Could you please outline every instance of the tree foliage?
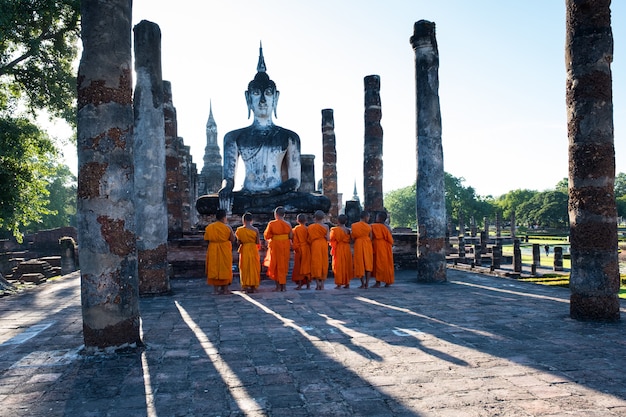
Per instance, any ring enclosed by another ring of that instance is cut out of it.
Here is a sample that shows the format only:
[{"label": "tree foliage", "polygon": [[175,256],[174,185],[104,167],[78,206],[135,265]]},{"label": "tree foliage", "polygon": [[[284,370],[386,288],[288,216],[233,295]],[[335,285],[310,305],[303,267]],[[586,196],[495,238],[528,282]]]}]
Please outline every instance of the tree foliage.
[{"label": "tree foliage", "polygon": [[416,184],[414,183],[413,185],[389,192],[385,196],[385,207],[389,213],[390,224],[394,227],[403,227],[416,228]]},{"label": "tree foliage", "polygon": [[516,222],[519,224],[525,224],[528,226],[538,226],[556,228],[565,228],[568,224],[568,194],[561,191],[543,191],[535,194],[528,200],[520,204],[516,211]]},{"label": "tree foliage", "polygon": [[492,216],[494,213],[493,205],[491,201],[491,197],[483,197],[476,195],[474,188],[470,186],[464,186],[465,179],[461,177],[455,177],[445,172],[444,180],[446,197],[445,196],[447,217],[454,224],[459,224],[461,215],[465,224],[468,225],[471,218],[475,218],[476,224],[483,224],[483,218]]},{"label": "tree foliage", "polygon": [[0,118],[0,230],[8,230],[19,239],[21,235],[21,229],[33,222],[40,222],[42,215],[49,214],[50,210],[46,206],[49,193],[47,186],[53,159],[56,155],[54,144],[47,135],[26,118]]},{"label": "tree foliage", "polygon": [[[447,216],[453,223],[457,223],[459,219],[458,216],[461,212],[467,222],[473,216],[478,224],[482,223],[483,218],[492,216],[494,211],[493,204],[490,197],[485,197],[477,196],[473,188],[464,186],[464,179],[455,177],[448,173],[444,173],[444,179],[446,206]],[[415,228],[417,223],[416,216],[416,184],[390,192],[385,195],[385,206],[390,215],[390,224],[394,227],[408,227]]]},{"label": "tree foliage", "polygon": [[518,190],[513,190],[499,197],[495,201],[499,211],[501,214],[503,219],[510,219],[512,214],[515,214],[517,219],[519,206],[523,203],[530,200],[537,192],[537,191],[525,189],[516,189]]},{"label": "tree foliage", "polygon": [[55,185],[47,185],[55,168],[54,161],[56,154],[55,143],[35,123],[37,111],[44,110],[52,117],[60,117],[75,126],[76,75],[73,64],[77,55],[77,42],[79,35],[79,24],[80,0],[0,0],[0,231],[9,231],[20,240],[23,230],[33,224],[42,222],[44,216],[51,216],[54,212],[61,213],[49,199],[50,192]]},{"label": "tree foliage", "polygon": [[70,170],[68,166],[64,164],[55,164],[51,168],[46,188],[48,192],[49,196],[46,206],[48,213],[42,215],[41,221],[36,224],[32,224],[29,230],[31,232],[68,226],[75,225],[76,203],[77,189],[76,178]]},{"label": "tree foliage", "polygon": [[62,118],[73,124],[75,120],[76,75],[72,65],[77,55],[77,42],[79,35],[79,23],[80,0],[0,0],[0,78],[0,110],[14,109],[18,103],[24,105],[33,115],[35,110],[46,109],[51,115]]}]

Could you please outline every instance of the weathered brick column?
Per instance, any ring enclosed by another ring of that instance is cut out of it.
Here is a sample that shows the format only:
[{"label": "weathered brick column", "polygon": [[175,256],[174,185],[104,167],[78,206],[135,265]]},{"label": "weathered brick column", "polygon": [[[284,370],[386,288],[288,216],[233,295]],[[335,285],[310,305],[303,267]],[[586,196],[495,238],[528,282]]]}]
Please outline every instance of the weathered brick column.
[{"label": "weathered brick column", "polygon": [[164,101],[164,109],[166,157],[166,196],[168,216],[168,239],[173,239],[182,238],[183,233],[182,212],[182,202],[180,198],[180,172],[179,151],[180,153],[179,139],[177,133],[177,119],[176,110],[173,104],[171,83],[168,81],[163,81]]},{"label": "weathered brick column", "polygon": [[364,133],[364,210],[370,212],[373,220],[376,212],[384,211],[383,198],[383,130],[380,123],[382,114],[380,95],[380,77],[377,75],[369,75],[364,78],[364,97],[365,107],[364,122],[365,126]]},{"label": "weathered brick column", "polygon": [[86,0],[81,2],[81,34],[83,50],[78,72],[77,88],[78,98],[77,129],[78,164],[77,223],[80,255],[83,334],[85,346],[99,348],[137,343],[141,343],[139,328],[140,323],[135,218],[133,199],[133,128],[131,38],[132,0],[114,0],[106,1]]},{"label": "weathered brick column", "polygon": [[445,236],[446,228],[446,217],[443,154],[441,135],[441,118],[438,91],[439,84],[438,77],[439,58],[435,32],[435,23],[422,20],[414,23],[414,33],[410,40],[415,53],[416,101],[417,124],[416,128],[417,166],[416,191],[417,205],[418,240],[417,279],[422,282],[441,282],[446,281]]},{"label": "weathered brick column", "polygon": [[617,216],[614,192],[615,162],[611,65],[613,54],[613,43],[610,10],[610,0],[566,0],[566,67],[567,71],[566,94],[569,146],[569,207],[571,255],[570,295],[570,317],[581,320],[615,321],[620,319],[620,305],[618,295],[620,283],[617,236]]},{"label": "weathered brick column", "polygon": [[165,196],[165,138],[163,104],[163,86],[161,66],[161,33],[158,24],[143,20],[134,29],[135,69],[137,78],[134,97],[134,109],[135,119],[134,132],[135,202],[137,233],[137,243],[139,290],[140,294],[163,294],[170,292],[167,258],[167,243],[168,233],[167,206]]},{"label": "weathered brick column", "polygon": [[192,208],[195,213],[195,203],[197,196],[193,196],[192,184],[195,182],[195,172],[192,172],[192,166],[193,166],[190,146],[186,146],[182,137],[180,139],[181,146],[179,158],[181,170],[179,180],[180,200],[182,205],[181,209],[182,219],[182,229],[183,233],[190,230],[192,225],[191,222]]},{"label": "weathered brick column", "polygon": [[323,151],[323,194],[329,198],[331,202],[329,213],[330,220],[333,224],[337,224],[338,210],[339,210],[338,203],[337,172],[336,165],[337,161],[336,146],[336,139],[334,129],[334,118],[332,109],[322,109],[322,129]]}]

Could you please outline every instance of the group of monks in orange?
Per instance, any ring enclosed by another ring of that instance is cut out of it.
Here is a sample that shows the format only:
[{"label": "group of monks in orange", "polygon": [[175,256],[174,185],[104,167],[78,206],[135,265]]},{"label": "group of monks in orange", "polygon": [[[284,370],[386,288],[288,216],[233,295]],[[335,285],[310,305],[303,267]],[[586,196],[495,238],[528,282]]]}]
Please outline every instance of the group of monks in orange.
[{"label": "group of monks in orange", "polygon": [[[317,211],[314,215],[314,223],[306,226],[306,216],[302,214],[297,215],[297,224],[294,228],[284,219],[285,211],[283,207],[276,207],[273,220],[269,222],[263,234],[269,245],[263,265],[267,267],[267,274],[276,284],[274,291],[285,291],[291,253],[292,248],[295,254],[291,280],[297,284],[296,291],[309,286],[315,280],[317,290],[323,290],[329,267],[329,246],[336,289],[349,288],[351,279],[360,279],[360,288],[368,288],[370,279],[376,280],[373,287],[390,286],[394,281],[394,266],[392,250],[393,240],[390,228],[385,223],[387,216],[383,211],[377,214],[375,223],[369,225],[369,214],[363,211],[360,221],[352,224],[350,229],[346,227],[347,217],[343,214],[338,216],[338,225],[331,228],[324,222],[325,212]],[[252,223],[252,216],[249,212],[242,216],[243,225],[235,231],[228,225],[225,211],[218,210],[215,222],[206,227],[204,237],[209,242],[206,257],[206,272],[208,285],[213,285],[215,294],[229,294],[228,286],[232,283],[232,243],[238,242],[240,282],[242,290],[251,294],[259,287],[261,267],[259,251],[260,245],[260,232]]]}]

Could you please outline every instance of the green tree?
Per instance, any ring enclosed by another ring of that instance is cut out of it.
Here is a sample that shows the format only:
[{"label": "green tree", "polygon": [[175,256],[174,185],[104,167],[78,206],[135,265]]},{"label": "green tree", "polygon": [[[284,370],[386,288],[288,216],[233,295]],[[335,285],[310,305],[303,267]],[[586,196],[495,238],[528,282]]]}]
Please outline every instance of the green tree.
[{"label": "green tree", "polygon": [[75,119],[76,75],[72,66],[77,54],[77,42],[79,35],[79,23],[80,0],[0,0],[0,79],[0,110],[14,110],[19,102],[33,114],[37,109],[46,109],[51,115],[63,118],[74,125]]},{"label": "green tree", "polygon": [[21,229],[33,222],[40,222],[42,215],[49,214],[50,210],[46,207],[48,203],[48,193],[47,186],[53,160],[57,153],[53,143],[48,136],[28,120],[24,118],[7,118],[0,118],[0,230],[9,231],[20,240],[22,235]]},{"label": "green tree", "polygon": [[614,184],[615,197],[617,198],[621,197],[626,196],[626,174],[624,173],[620,173],[616,176]]},{"label": "green tree", "polygon": [[[73,65],[77,55],[77,42],[79,35],[80,0],[0,0],[0,209],[0,231],[11,231],[19,240],[23,229],[32,223],[41,222],[42,216],[50,214],[46,184],[52,166],[51,159],[56,155],[55,144],[35,123],[37,111],[44,110],[52,117],[60,117],[75,126],[76,77]],[[23,116],[20,109],[26,109],[28,116]]]},{"label": "green tree", "polygon": [[[476,195],[474,189],[463,185],[464,179],[455,177],[445,172],[444,182],[446,201],[446,209],[448,217],[454,222],[458,222],[458,213],[462,212],[467,222],[472,215],[476,220],[478,224],[482,223],[483,218],[492,216],[495,209],[494,203],[492,197],[482,197]],[[389,192],[385,196],[385,206],[389,212],[390,216],[390,224],[394,227],[408,227],[415,228],[417,223],[416,216],[416,187],[415,183],[413,185]]]},{"label": "green tree", "polygon": [[385,195],[385,206],[389,213],[390,223],[392,227],[403,227],[416,228],[416,184],[414,183],[413,185],[391,191]]},{"label": "green tree", "polygon": [[568,194],[561,191],[554,191],[550,190],[536,193],[528,200],[520,204],[516,209],[516,221],[520,224],[525,224],[529,226],[537,225],[546,227],[563,228],[568,225]]},{"label": "green tree", "polygon": [[491,217],[494,213],[494,205],[491,197],[485,197],[477,196],[473,187],[469,186],[464,186],[465,179],[461,177],[455,177],[448,173],[444,173],[444,179],[446,198],[446,210],[448,218],[455,224],[459,224],[459,216],[462,215],[466,225],[469,225],[470,218],[474,217],[477,224],[483,224],[483,217]]},{"label": "green tree", "polygon": [[42,215],[41,222],[32,225],[29,229],[31,232],[75,225],[76,203],[77,189],[76,178],[72,173],[68,166],[63,164],[57,164],[52,167],[46,188],[49,195],[48,204],[45,206],[49,213]]},{"label": "green tree", "polygon": [[562,180],[557,183],[555,187],[555,191],[559,191],[564,193],[567,194],[568,192],[569,187],[569,183],[568,178],[563,178]]},{"label": "green tree", "polygon": [[537,191],[525,189],[516,189],[518,190],[513,190],[499,197],[495,202],[501,214],[503,219],[509,219],[514,212],[517,217],[517,208],[523,203],[530,200],[537,192]]}]

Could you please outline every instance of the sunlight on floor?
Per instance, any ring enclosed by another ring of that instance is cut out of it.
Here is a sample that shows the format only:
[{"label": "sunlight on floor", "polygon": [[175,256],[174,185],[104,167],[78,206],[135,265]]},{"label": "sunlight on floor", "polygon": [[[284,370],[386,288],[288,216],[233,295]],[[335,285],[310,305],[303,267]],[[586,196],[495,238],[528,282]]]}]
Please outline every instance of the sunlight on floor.
[{"label": "sunlight on floor", "polygon": [[435,323],[440,324],[461,330],[478,335],[495,339],[500,339],[502,338],[492,333],[464,327],[445,322],[441,320],[437,319],[421,314],[412,311],[408,309],[394,306],[387,304],[382,303],[374,300],[362,297],[355,297],[356,300],[374,305],[398,311],[424,319]]},{"label": "sunlight on floor", "polygon": [[[150,371],[148,363],[146,354],[146,350],[144,349],[141,354],[142,371],[143,373],[144,387],[146,402],[146,417],[157,417],[154,399],[154,394],[151,381]],[[144,340],[143,327],[143,323],[140,319],[140,336],[141,340]]]},{"label": "sunlight on floor", "polygon": [[[222,360],[219,354],[215,354],[217,349],[200,327],[195,322],[193,319],[181,305],[177,300],[175,304],[178,309],[183,320],[194,334],[210,360],[214,363],[215,369],[219,372],[222,379],[225,383],[226,388],[229,388],[225,381],[236,381],[235,386],[243,386],[237,375],[230,367],[226,361]],[[249,396],[246,391],[243,389],[237,391],[237,395],[233,395],[233,398],[242,412],[247,415],[250,413],[257,415],[252,411],[265,408],[255,399]]]}]

